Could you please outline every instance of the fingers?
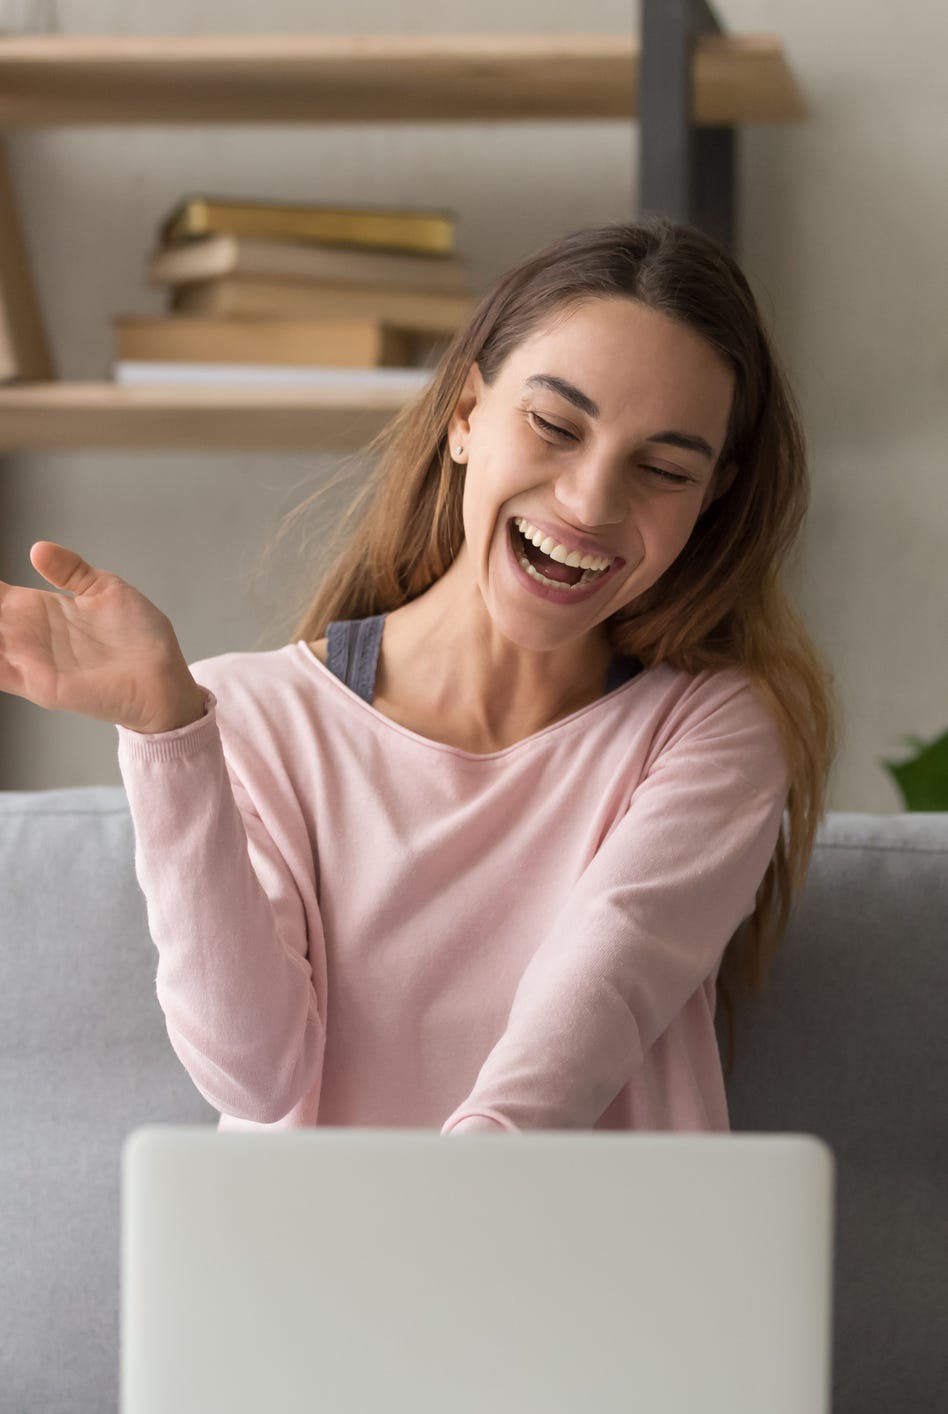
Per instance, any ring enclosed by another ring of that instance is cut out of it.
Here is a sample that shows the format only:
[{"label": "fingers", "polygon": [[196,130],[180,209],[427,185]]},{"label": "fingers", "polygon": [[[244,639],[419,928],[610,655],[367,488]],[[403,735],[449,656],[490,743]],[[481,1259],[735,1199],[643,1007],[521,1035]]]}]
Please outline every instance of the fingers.
[{"label": "fingers", "polygon": [[31,563],[40,575],[58,588],[81,594],[91,586],[99,576],[99,572],[85,561],[75,552],[54,542],[40,541],[31,546],[30,555]]}]

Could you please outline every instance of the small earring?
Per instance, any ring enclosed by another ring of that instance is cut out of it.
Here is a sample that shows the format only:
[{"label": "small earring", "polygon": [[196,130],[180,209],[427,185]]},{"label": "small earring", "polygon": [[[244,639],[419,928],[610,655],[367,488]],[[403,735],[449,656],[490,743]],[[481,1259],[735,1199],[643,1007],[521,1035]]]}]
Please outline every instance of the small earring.
[{"label": "small earring", "polygon": [[464,449],[462,445],[458,445],[455,449],[455,456],[457,457],[462,454]]}]

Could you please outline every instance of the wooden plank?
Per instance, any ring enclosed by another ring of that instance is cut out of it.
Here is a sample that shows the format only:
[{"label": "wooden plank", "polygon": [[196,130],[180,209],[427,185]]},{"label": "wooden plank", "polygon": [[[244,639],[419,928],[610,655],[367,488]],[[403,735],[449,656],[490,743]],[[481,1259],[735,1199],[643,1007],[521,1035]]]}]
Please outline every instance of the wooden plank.
[{"label": "wooden plank", "polygon": [[108,383],[56,382],[49,384],[22,384],[0,388],[0,450],[107,448],[198,449],[261,449],[354,450],[367,441],[402,407],[408,395],[399,389],[295,389],[126,387]]},{"label": "wooden plank", "polygon": [[40,308],[32,278],[30,265],[18,215],[4,142],[0,138],[0,382],[18,378],[45,380],[55,377]]},{"label": "wooden plank", "polygon": [[[630,119],[636,115],[639,40],[634,36],[577,34],[540,36],[285,36],[167,37],[21,36],[0,38],[0,127],[52,124],[366,122],[506,122],[522,120]],[[794,121],[804,116],[802,101],[777,40],[768,36],[718,36],[700,37],[695,50],[695,120],[704,125]]]},{"label": "wooden plank", "polygon": [[798,122],[806,117],[806,108],[792,72],[776,38],[761,36],[706,35],[697,41],[694,73],[696,122],[706,126],[724,126],[758,122]]}]

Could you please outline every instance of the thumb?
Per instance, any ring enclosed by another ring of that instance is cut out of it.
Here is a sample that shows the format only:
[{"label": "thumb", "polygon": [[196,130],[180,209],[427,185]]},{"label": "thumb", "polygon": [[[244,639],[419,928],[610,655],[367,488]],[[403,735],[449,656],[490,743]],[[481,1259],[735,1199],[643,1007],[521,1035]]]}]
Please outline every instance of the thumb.
[{"label": "thumb", "polygon": [[30,551],[31,563],[42,577],[58,588],[81,594],[95,583],[99,573],[75,552],[54,542],[42,541],[34,543]]}]

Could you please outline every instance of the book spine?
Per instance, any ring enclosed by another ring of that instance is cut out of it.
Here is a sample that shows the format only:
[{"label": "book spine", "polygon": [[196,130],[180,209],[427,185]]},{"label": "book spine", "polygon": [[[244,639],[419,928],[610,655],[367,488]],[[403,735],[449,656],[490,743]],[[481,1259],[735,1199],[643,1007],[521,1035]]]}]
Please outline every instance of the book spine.
[{"label": "book spine", "polygon": [[371,320],[346,322],[236,321],[178,318],[119,318],[113,322],[117,360],[185,361],[243,364],[327,365],[360,367],[407,366],[412,362],[411,335]]},{"label": "book spine", "polygon": [[454,251],[455,221],[449,213],[375,211],[364,209],[235,203],[196,198],[182,204],[161,227],[163,244],[219,232],[241,236],[290,241],[311,241],[363,248],[448,254]]},{"label": "book spine", "polygon": [[472,296],[430,295],[412,292],[320,286],[312,282],[257,281],[240,277],[226,277],[219,280],[192,283],[175,289],[172,301],[174,310],[180,313],[212,315],[222,318],[279,318],[347,319],[376,318],[396,326],[434,334],[452,333],[465,322],[473,306]]},{"label": "book spine", "polygon": [[360,390],[391,389],[409,394],[420,390],[431,381],[431,370],[416,368],[364,368],[317,366],[229,364],[135,360],[114,361],[112,368],[114,382],[128,386],[150,387],[161,386],[190,387],[249,387],[285,389],[296,387],[340,388],[347,393]]},{"label": "book spine", "polygon": [[398,254],[324,246],[281,243],[220,234],[190,242],[179,242],[156,251],[146,268],[151,285],[170,286],[234,275],[262,279],[311,281],[346,286],[366,286],[460,295],[468,294],[466,263],[454,257]]}]

